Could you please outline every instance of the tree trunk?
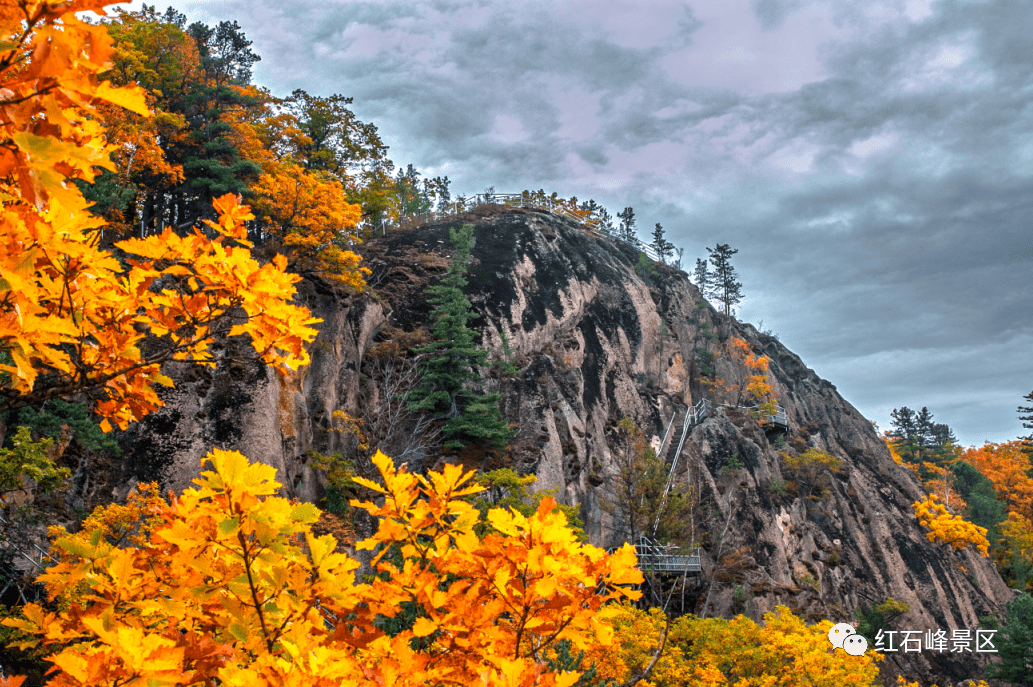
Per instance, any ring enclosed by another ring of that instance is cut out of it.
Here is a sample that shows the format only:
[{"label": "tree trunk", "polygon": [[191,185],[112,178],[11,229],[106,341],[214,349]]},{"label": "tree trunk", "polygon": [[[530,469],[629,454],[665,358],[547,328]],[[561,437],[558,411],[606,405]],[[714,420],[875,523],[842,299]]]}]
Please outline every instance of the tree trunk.
[{"label": "tree trunk", "polygon": [[157,193],[154,223],[156,233],[161,233],[164,229],[165,223],[165,219],[164,217],[166,204],[164,191]]},{"label": "tree trunk", "polygon": [[148,192],[146,196],[140,228],[140,237],[143,238],[149,235],[147,231],[152,222],[154,214],[155,198],[153,192]]}]

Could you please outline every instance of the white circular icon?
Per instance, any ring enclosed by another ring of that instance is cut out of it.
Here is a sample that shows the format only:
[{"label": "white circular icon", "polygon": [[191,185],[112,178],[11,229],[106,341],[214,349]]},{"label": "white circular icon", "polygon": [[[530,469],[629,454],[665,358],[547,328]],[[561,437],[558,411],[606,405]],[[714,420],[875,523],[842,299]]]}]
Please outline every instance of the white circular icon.
[{"label": "white circular icon", "polygon": [[853,656],[862,656],[865,652],[867,648],[867,641],[865,637],[855,633],[846,637],[843,642],[843,648],[846,653]]},{"label": "white circular icon", "polygon": [[855,634],[855,630],[850,624],[844,623],[839,623],[830,628],[828,636],[830,642],[834,648],[843,648],[845,639],[849,636]]}]

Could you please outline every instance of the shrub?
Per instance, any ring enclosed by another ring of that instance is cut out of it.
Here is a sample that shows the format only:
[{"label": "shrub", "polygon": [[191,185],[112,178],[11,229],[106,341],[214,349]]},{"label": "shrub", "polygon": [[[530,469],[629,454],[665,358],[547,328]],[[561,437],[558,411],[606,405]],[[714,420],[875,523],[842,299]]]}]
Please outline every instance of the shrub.
[{"label": "shrub", "polygon": [[798,455],[781,452],[782,465],[798,482],[803,484],[807,489],[806,498],[822,498],[828,495],[830,488],[828,477],[828,472],[836,472],[843,468],[843,461],[822,450],[816,449],[809,449]]},{"label": "shrub", "polygon": [[656,284],[657,276],[657,271],[654,263],[646,254],[640,252],[638,262],[635,267],[636,274],[648,285],[653,286]]},{"label": "shrub", "polygon": [[913,507],[921,525],[930,530],[926,535],[930,542],[941,541],[950,545],[954,549],[961,549],[971,544],[985,557],[989,557],[989,543],[986,538],[986,529],[970,523],[959,516],[950,514],[946,507],[939,503],[937,495],[931,494],[924,501],[914,502]]}]

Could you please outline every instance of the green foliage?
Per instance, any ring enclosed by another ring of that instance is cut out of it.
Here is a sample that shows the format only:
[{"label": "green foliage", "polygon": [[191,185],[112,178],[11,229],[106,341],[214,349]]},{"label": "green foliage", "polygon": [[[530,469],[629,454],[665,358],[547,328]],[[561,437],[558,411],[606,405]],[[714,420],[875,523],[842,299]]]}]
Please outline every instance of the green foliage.
[{"label": "green foliage", "polygon": [[456,416],[449,418],[442,431],[453,438],[444,442],[445,446],[459,448],[473,441],[483,442],[499,448],[505,447],[515,433],[508,425],[502,415],[498,404],[501,394],[476,395],[472,394]]},{"label": "green foliage", "polygon": [[690,531],[690,511],[698,505],[694,493],[680,480],[673,485],[665,501],[663,494],[668,479],[668,469],[663,460],[658,457],[641,430],[632,419],[625,417],[618,424],[616,434],[611,444],[615,472],[604,480],[605,487],[600,499],[600,508],[612,516],[615,533],[622,541],[635,542],[642,536],[648,536],[660,542],[694,545],[695,532]]},{"label": "green foliage", "polygon": [[775,478],[772,478],[770,485],[772,490],[773,491],[781,496],[785,496],[787,492],[788,488],[787,482],[783,480]]},{"label": "green foliage", "polygon": [[312,450],[308,454],[310,466],[325,472],[327,480],[327,486],[324,498],[324,505],[327,511],[338,515],[347,514],[350,510],[349,500],[360,498],[360,486],[352,480],[357,475],[354,462],[350,459],[344,459],[340,452],[335,452],[329,457]]},{"label": "green foliage", "polygon": [[811,588],[816,591],[820,591],[820,582],[814,577],[810,573],[806,573],[802,575],[796,580],[801,584],[805,585]]},{"label": "green foliage", "polygon": [[500,328],[499,332],[501,341],[502,353],[501,359],[494,364],[502,375],[512,375],[521,373],[519,367],[513,362],[514,356],[509,339],[504,329]]},{"label": "green foliage", "polygon": [[703,259],[697,258],[695,267],[693,271],[693,281],[702,296],[706,299],[711,292],[711,287],[713,278],[713,274],[709,270],[709,263]]},{"label": "green foliage", "polygon": [[57,398],[48,400],[41,410],[25,406],[17,411],[17,424],[28,426],[35,434],[50,438],[56,439],[62,436],[62,426],[66,424],[73,438],[82,448],[111,451],[116,456],[121,454],[121,449],[112,435],[104,433],[84,404],[69,402]]},{"label": "green foliage", "polygon": [[644,253],[640,252],[635,269],[636,274],[646,283],[651,286],[656,285],[657,273],[655,265],[651,259]]},{"label": "green foliage", "polygon": [[634,211],[632,207],[627,207],[622,211],[617,213],[617,217],[620,221],[617,231],[617,238],[626,242],[634,244],[637,240],[635,228],[636,220]]},{"label": "green foliage", "polygon": [[696,352],[698,357],[700,372],[704,377],[714,377],[716,373],[716,369],[714,365],[714,361],[717,356],[717,352],[702,348],[696,348]]},{"label": "green foliage", "polygon": [[885,629],[892,620],[911,610],[908,604],[888,596],[883,602],[866,607],[859,607],[856,612],[856,632],[867,639],[869,646],[874,646],[876,633],[881,629]]},{"label": "green foliage", "polygon": [[674,254],[675,246],[665,238],[665,231],[660,223],[656,223],[654,231],[652,235],[653,241],[652,246],[663,263],[667,264],[668,259]]},{"label": "green foliage", "polygon": [[993,488],[993,483],[976,468],[965,461],[957,461],[948,465],[955,475],[958,492],[966,504],[964,515],[966,520],[987,530],[987,539],[993,547],[1000,538],[999,526],[1007,517],[1007,504],[999,500]]},{"label": "green foliage", "polygon": [[733,586],[733,592],[735,603],[733,613],[738,613],[742,612],[751,615],[756,608],[755,595],[750,592],[741,584],[735,583]]},{"label": "green foliage", "polygon": [[1026,592],[1012,599],[1007,606],[1007,618],[1003,626],[991,620],[987,623],[991,629],[999,629],[994,642],[1001,664],[991,664],[987,670],[987,677],[998,678],[1019,685],[1033,685],[1033,673],[1029,668],[1033,654],[1033,598]]},{"label": "green foliage", "polygon": [[730,261],[732,255],[737,253],[738,249],[731,249],[728,244],[717,244],[715,249],[708,248],[710,264],[714,267],[709,279],[709,293],[703,295],[714,297],[721,303],[725,315],[734,315],[734,307],[742,300],[741,283],[736,280],[737,274]]},{"label": "green foliage", "polygon": [[[1033,405],[1029,406],[1018,406],[1017,411],[1019,414],[1019,418],[1022,422],[1023,429],[1033,429]],[[1033,455],[1033,433],[1023,438],[1023,452]],[[1027,401],[1033,402],[1033,391],[1023,397]]]},{"label": "green foliage", "polygon": [[18,489],[21,485],[20,476],[23,475],[35,481],[44,492],[51,492],[70,476],[69,468],[58,468],[47,455],[47,450],[54,440],[47,438],[37,442],[32,442],[30,430],[27,426],[20,426],[12,438],[12,449],[0,449],[0,494]]},{"label": "green foliage", "polygon": [[735,452],[727,461],[722,468],[722,472],[725,474],[729,474],[737,472],[737,471],[745,466],[739,458],[738,452]]},{"label": "green foliage", "polygon": [[479,441],[503,448],[514,435],[505,422],[498,407],[499,394],[478,395],[467,386],[484,382],[473,367],[484,364],[488,352],[477,348],[474,342],[476,334],[467,324],[477,316],[462,289],[467,285],[466,275],[475,241],[472,225],[464,225],[460,230],[450,229],[450,238],[455,251],[447,273],[440,283],[430,286],[426,292],[435,308],[431,313],[433,342],[415,351],[426,355],[421,364],[424,384],[410,393],[410,409],[437,413],[448,419],[442,431],[451,438],[443,445],[458,448],[473,441]]},{"label": "green foliage", "polygon": [[485,516],[492,507],[511,508],[526,516],[533,512],[526,500],[529,496],[528,486],[535,483],[538,479],[532,474],[520,476],[513,468],[506,467],[478,474],[475,479],[476,483],[486,489],[473,500],[474,506]]},{"label": "green foliage", "polygon": [[941,465],[946,464],[960,456],[962,451],[949,425],[934,422],[932,413],[925,407],[915,411],[905,406],[891,411],[892,428],[889,433],[896,451],[905,461],[920,463],[926,461]]},{"label": "green foliage", "polygon": [[[487,520],[487,513],[492,508],[509,508],[527,517],[536,512],[540,503],[546,498],[556,498],[557,488],[535,491],[532,495],[527,488],[538,480],[533,474],[521,476],[512,469],[507,467],[477,474],[475,482],[486,489],[473,500],[473,504],[481,513],[481,523],[478,527],[478,534],[482,536],[492,529]],[[577,507],[557,502],[556,508],[566,516],[569,527],[580,541],[587,541],[587,536],[584,531]]]},{"label": "green foliage", "polygon": [[806,498],[823,498],[829,494],[830,486],[828,476],[828,472],[836,472],[843,468],[843,461],[820,449],[808,449],[801,454],[795,455],[785,452],[780,453],[784,469],[792,475],[796,481],[804,484],[807,488]]}]

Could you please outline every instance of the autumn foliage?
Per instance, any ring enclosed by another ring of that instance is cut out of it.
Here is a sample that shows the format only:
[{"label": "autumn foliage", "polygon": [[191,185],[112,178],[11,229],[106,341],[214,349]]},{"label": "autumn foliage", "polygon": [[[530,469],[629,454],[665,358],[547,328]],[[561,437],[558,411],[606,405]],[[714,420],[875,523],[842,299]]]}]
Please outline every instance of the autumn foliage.
[{"label": "autumn foliage", "polygon": [[1029,519],[1033,519],[1033,468],[1028,454],[1023,451],[1023,440],[1016,440],[998,444],[988,443],[979,448],[972,447],[965,450],[961,459],[975,467],[992,482],[998,497],[1007,503],[1009,509]]},{"label": "autumn foliage", "polygon": [[[73,181],[92,181],[98,169],[114,169],[99,109],[101,105],[148,113],[140,89],[114,87],[96,76],[107,67],[112,45],[104,27],[80,22],[73,13],[111,4],[100,0],[55,4],[24,1],[0,4],[2,33],[19,39],[0,54],[0,168],[0,354],[0,396],[6,409],[85,391],[92,394],[106,430],[114,423],[123,428],[161,405],[154,386],[173,383],[159,371],[166,360],[185,360],[207,365],[215,364],[208,348],[219,325],[235,313],[230,335],[248,334],[260,358],[285,373],[308,361],[303,344],[316,336],[309,312],[290,303],[298,277],[287,273],[282,256],[260,265],[251,255],[244,225],[253,215],[230,194],[216,200],[217,222],[205,221],[214,241],[197,229],[184,236],[171,232],[116,243],[122,257],[100,247],[98,231],[105,223],[86,211],[87,201]],[[143,351],[142,343],[151,334],[162,342]]]},{"label": "autumn foliage", "polygon": [[357,547],[374,551],[374,576],[364,583],[356,582],[357,561],[337,552],[334,537],[311,534],[319,509],[279,497],[274,467],[249,463],[240,453],[215,450],[206,457],[209,467],[189,490],[167,502],[145,489],[132,507],[147,518],[144,528],[126,528],[125,511],[97,514],[79,534],[55,533],[60,559],[41,578],[57,611],[32,604],[23,607],[24,619],[4,621],[34,637],[25,643],[53,648],[54,687],[134,683],[158,685],[291,685],[394,684],[572,685],[578,672],[550,672],[546,662],[548,649],[564,639],[580,650],[613,643],[613,629],[606,621],[620,608],[609,602],[638,596],[626,586],[642,581],[629,545],[613,554],[578,542],[550,499],[528,518],[512,510],[494,509],[487,514],[494,532],[480,539],[473,530],[480,513],[463,498],[481,489],[456,465],[420,477],[395,468],[382,453],[374,458],[384,483],[361,481],[380,496],[379,503],[353,503],[378,518],[378,532]]},{"label": "autumn foliage", "polygon": [[[720,618],[701,619],[693,616],[684,616],[672,622],[667,632],[666,645],[650,676],[637,685],[653,687],[765,687],[769,685],[784,687],[867,687],[879,684],[877,662],[882,656],[873,652],[860,657],[847,656],[842,650],[829,650],[828,631],[833,623],[826,621],[810,626],[784,606],[764,615],[763,625],[741,615],[731,620]],[[667,622],[659,609],[644,611],[624,604],[612,622],[620,643],[617,651],[601,646],[586,654],[584,661],[595,665],[600,679],[623,681],[641,672],[652,659]]]},{"label": "autumn foliage", "polygon": [[718,379],[714,384],[714,390],[717,395],[724,398],[727,403],[738,406],[751,401],[754,405],[754,412],[759,419],[763,419],[775,412],[775,398],[772,388],[767,380],[769,357],[757,355],[744,339],[733,336],[723,346],[722,355],[730,362],[732,367],[723,379]]},{"label": "autumn foliage", "polygon": [[921,525],[929,529],[926,535],[930,542],[945,542],[955,549],[962,549],[971,544],[983,557],[989,556],[989,543],[986,538],[987,529],[975,525],[956,515],[951,514],[939,501],[937,494],[931,494],[925,500],[913,503],[913,507]]}]

